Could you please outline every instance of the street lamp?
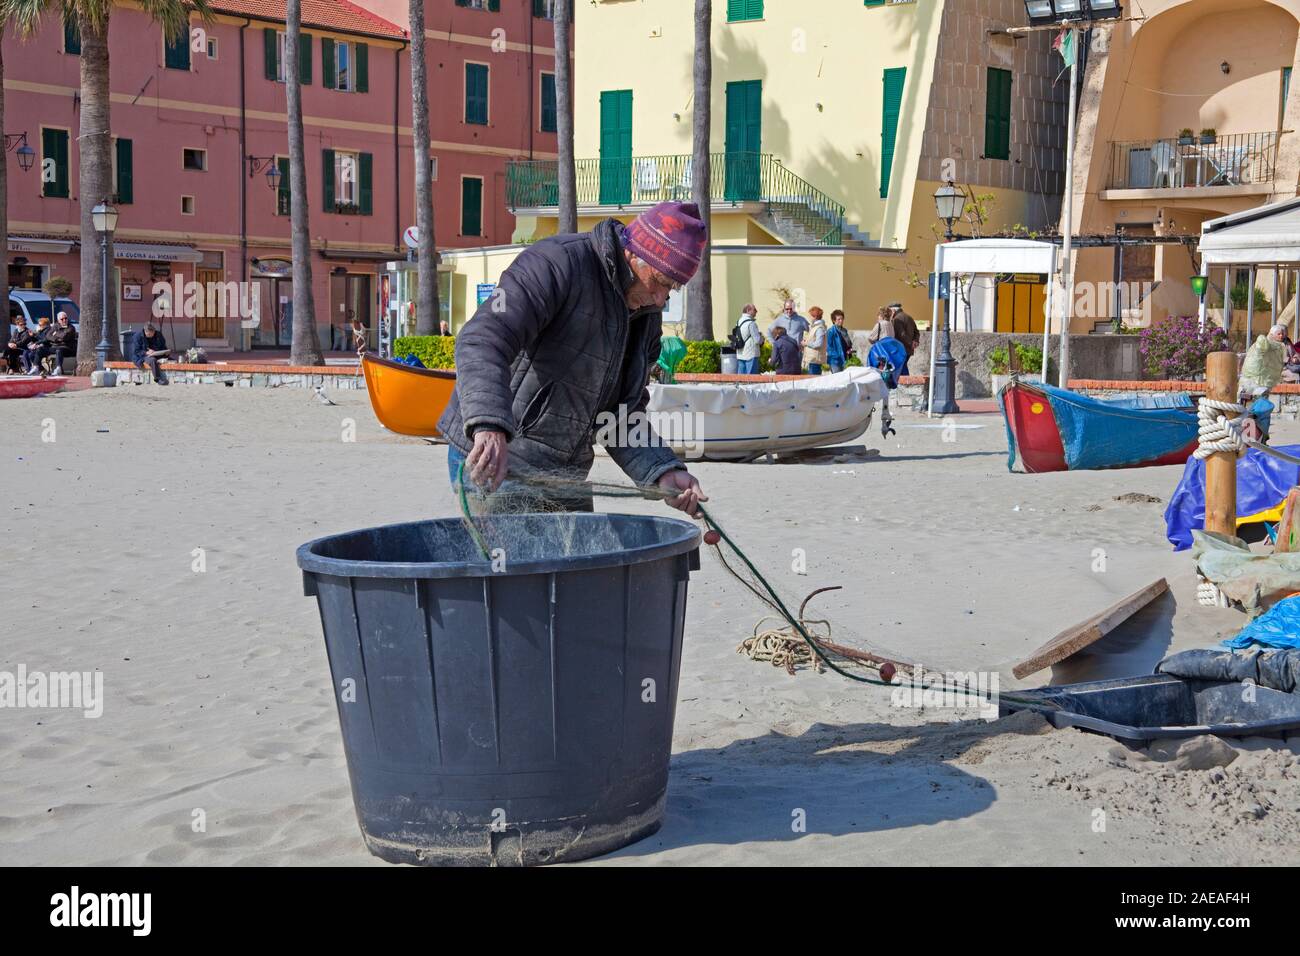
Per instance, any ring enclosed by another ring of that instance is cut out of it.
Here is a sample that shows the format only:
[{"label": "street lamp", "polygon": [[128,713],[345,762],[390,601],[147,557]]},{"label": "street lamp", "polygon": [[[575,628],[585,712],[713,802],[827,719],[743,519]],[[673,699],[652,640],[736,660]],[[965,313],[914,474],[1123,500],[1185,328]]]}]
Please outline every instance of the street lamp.
[{"label": "street lamp", "polygon": [[110,347],[108,339],[109,293],[109,269],[108,244],[117,225],[118,211],[104,199],[92,209],[92,220],[95,230],[99,233],[101,242],[102,292],[100,321],[101,331],[100,341],[96,347],[96,371],[99,380],[97,384],[107,387],[115,386],[116,376],[107,371],[106,362]]},{"label": "street lamp", "polygon": [[[955,400],[956,369],[957,363],[951,353],[950,326],[950,292],[942,274],[936,274],[935,279],[935,296],[944,299],[943,324],[939,353],[934,360],[933,405],[931,412],[943,415],[951,414],[960,410]],[[945,242],[954,241],[953,223],[962,216],[966,199],[965,192],[949,181],[935,191],[934,199],[938,216],[945,224]]]},{"label": "street lamp", "polygon": [[261,157],[250,155],[246,157],[249,167],[249,178],[253,177],[261,168],[266,167],[266,178],[268,186],[273,190],[278,188],[281,177],[278,160],[275,156]]},{"label": "street lamp", "polygon": [[17,148],[17,157],[21,170],[25,172],[32,168],[35,158],[35,152],[27,141],[27,134],[25,132],[14,134],[4,134],[5,152]]}]

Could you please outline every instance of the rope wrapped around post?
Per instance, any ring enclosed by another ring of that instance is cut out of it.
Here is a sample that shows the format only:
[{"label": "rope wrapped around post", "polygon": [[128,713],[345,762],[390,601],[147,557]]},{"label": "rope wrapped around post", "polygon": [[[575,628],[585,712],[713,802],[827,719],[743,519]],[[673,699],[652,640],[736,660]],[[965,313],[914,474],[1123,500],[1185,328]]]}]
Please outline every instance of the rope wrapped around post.
[{"label": "rope wrapped around post", "polygon": [[1198,406],[1198,446],[1194,452],[1195,458],[1204,459],[1217,452],[1233,452],[1239,456],[1245,453],[1246,447],[1238,427],[1225,413],[1230,412],[1240,416],[1247,413],[1246,407],[1238,403],[1201,397]]}]

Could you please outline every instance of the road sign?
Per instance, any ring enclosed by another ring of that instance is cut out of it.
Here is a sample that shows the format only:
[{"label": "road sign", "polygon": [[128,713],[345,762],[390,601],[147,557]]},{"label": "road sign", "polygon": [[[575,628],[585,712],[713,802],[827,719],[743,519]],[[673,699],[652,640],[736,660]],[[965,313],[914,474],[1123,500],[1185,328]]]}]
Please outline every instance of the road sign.
[{"label": "road sign", "polygon": [[496,283],[481,283],[476,286],[477,300],[477,305],[481,305],[486,302],[491,298],[496,287]]},{"label": "road sign", "polygon": [[418,226],[414,225],[407,227],[403,234],[403,239],[408,248],[417,249],[419,244],[419,233]]},{"label": "road sign", "polygon": [[[951,273],[946,272],[940,274],[930,273],[928,277],[928,297],[930,300],[939,299],[948,299],[950,296],[950,281]],[[938,289],[936,293],[936,274],[938,277]]]}]

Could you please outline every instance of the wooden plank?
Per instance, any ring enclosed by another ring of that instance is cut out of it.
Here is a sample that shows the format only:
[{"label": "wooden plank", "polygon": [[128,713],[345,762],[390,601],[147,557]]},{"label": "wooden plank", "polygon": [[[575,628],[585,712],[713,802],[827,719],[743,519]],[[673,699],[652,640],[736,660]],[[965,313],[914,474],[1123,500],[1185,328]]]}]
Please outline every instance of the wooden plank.
[{"label": "wooden plank", "polygon": [[1168,590],[1167,579],[1161,578],[1090,618],[1063,631],[1038,649],[1029,657],[1014,666],[1012,673],[1017,679],[1021,679],[1067,658],[1097,641]]}]

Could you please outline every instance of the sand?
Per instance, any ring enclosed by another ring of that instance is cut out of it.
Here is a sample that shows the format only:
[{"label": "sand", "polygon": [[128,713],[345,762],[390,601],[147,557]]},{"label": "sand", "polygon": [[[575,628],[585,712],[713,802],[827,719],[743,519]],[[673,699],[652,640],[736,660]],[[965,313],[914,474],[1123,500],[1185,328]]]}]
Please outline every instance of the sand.
[{"label": "sand", "polygon": [[[0,671],[103,671],[106,700],[98,720],[67,710],[0,709],[0,864],[383,864],[366,854],[356,826],[315,602],[303,597],[294,547],[324,533],[453,512],[443,449],[383,432],[361,394],[334,393],[335,407],[299,390],[137,386],[3,403],[0,422],[7,591]],[[692,579],[666,823],[658,834],[593,864],[1148,864],[1300,862],[1297,747],[1258,740],[1165,745],[1134,755],[1107,738],[1051,728],[1031,714],[990,722],[948,710],[895,708],[886,693],[802,669],[796,676],[734,652],[760,614],[709,556]],[[1207,645],[1244,623],[1237,612],[1195,605],[1191,558],[1169,550],[1160,516],[1180,468],[1030,476],[1007,473],[1001,419],[970,415],[950,434],[906,412],[887,442],[873,430],[862,441],[881,452],[812,464],[696,466],[719,520],[786,592],[796,598],[817,586],[843,585],[814,605],[837,622],[836,638],[963,670],[997,670],[1002,688],[1145,673],[1169,651]],[[1020,683],[1010,679],[1011,665],[1058,632],[1162,575],[1172,590],[1088,652]],[[1297,441],[1300,426],[1279,424],[1278,440]],[[806,575],[791,571],[795,548],[805,550]],[[635,500],[618,508],[658,512],[664,506]],[[598,459],[597,475],[620,477],[608,459]]]}]

